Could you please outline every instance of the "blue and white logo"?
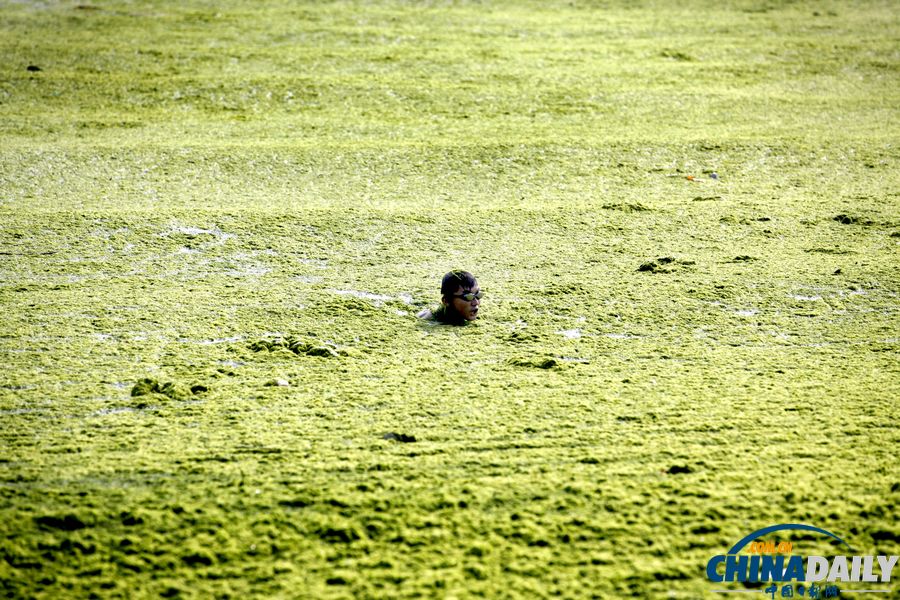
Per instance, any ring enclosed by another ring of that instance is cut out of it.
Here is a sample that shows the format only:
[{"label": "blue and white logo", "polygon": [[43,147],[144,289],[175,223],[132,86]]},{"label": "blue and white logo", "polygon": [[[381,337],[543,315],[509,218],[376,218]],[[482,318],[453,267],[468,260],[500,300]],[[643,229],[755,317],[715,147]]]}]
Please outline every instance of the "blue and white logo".
[{"label": "blue and white logo", "polygon": [[[715,589],[716,593],[736,593],[763,592],[773,599],[792,597],[827,598],[852,593],[890,593],[892,571],[900,556],[858,555],[849,544],[835,534],[820,528],[803,524],[780,524],[757,530],[738,541],[726,554],[713,556],[707,563],[706,571],[708,579],[715,583],[770,584],[761,590],[739,590]],[[766,536],[785,530],[797,530],[815,533],[832,539],[848,553],[829,557],[797,553],[793,542],[782,540],[765,540]],[[847,583],[854,584],[853,588],[838,587]],[[856,587],[864,583],[866,588]]]}]

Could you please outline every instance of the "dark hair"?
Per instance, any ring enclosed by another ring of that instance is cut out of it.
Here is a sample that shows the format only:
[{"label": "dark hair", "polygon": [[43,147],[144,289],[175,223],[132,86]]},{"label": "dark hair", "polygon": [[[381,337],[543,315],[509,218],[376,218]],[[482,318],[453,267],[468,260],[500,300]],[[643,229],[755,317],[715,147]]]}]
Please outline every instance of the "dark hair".
[{"label": "dark hair", "polygon": [[443,277],[441,285],[441,295],[444,297],[449,297],[456,293],[458,288],[470,289],[478,283],[475,278],[470,272],[459,270],[454,270],[449,272]]}]

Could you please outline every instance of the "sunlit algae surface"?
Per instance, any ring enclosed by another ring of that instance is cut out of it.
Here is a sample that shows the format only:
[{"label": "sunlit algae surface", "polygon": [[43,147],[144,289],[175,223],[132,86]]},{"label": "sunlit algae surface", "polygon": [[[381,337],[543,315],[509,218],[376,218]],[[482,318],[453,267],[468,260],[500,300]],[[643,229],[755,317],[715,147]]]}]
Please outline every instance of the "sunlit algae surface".
[{"label": "sunlit algae surface", "polygon": [[[567,598],[721,598],[705,575],[706,561],[752,530],[778,523],[807,523],[838,533],[863,554],[899,553],[898,302],[900,223],[900,13],[893,2],[617,2],[480,2],[98,1],[94,5],[48,0],[0,4],[0,357],[0,589],[6,597]],[[454,267],[473,271],[485,292],[480,319],[464,328],[433,325],[414,316],[437,302],[440,277]]]}]

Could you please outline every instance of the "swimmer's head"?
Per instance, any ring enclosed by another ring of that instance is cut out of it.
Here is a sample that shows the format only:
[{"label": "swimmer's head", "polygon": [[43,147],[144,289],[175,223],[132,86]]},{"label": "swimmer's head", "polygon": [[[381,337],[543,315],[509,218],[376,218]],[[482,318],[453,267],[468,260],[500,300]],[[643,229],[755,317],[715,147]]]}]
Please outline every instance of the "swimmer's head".
[{"label": "swimmer's head", "polygon": [[457,317],[461,320],[470,321],[477,319],[480,307],[481,291],[476,279],[470,272],[455,270],[446,274],[442,279],[441,292],[441,302],[449,315]]}]

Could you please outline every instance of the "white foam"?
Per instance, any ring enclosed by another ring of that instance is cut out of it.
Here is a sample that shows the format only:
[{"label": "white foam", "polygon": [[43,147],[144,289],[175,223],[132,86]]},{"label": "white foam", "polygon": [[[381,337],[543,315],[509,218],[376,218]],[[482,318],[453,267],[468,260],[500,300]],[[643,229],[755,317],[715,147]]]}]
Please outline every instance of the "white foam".
[{"label": "white foam", "polygon": [[403,292],[395,296],[381,294],[377,294],[369,292],[356,290],[342,290],[332,289],[331,292],[340,295],[345,295],[373,301],[377,304],[389,301],[399,301],[405,304],[409,305],[413,303],[413,297],[408,293]]},{"label": "white foam", "polygon": [[226,338],[218,338],[202,340],[192,340],[188,338],[179,338],[178,341],[181,342],[191,342],[202,345],[211,345],[223,343],[237,342],[246,339],[246,336],[239,335]]},{"label": "white foam", "polygon": [[571,329],[556,331],[555,333],[559,334],[567,338],[572,339],[577,339],[581,337],[581,333],[580,329]]}]

